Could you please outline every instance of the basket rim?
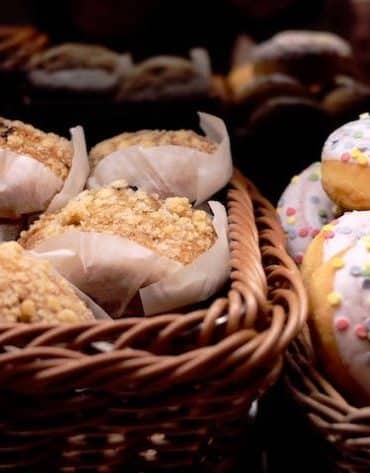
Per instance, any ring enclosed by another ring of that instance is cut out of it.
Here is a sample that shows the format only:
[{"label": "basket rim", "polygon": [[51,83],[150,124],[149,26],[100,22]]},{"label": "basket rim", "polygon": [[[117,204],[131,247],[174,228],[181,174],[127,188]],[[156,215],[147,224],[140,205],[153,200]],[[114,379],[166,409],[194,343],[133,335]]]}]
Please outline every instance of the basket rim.
[{"label": "basket rim", "polygon": [[[194,311],[186,315],[173,313],[145,318],[132,317],[116,321],[98,321],[68,326],[49,324],[0,324],[0,380],[2,385],[17,390],[28,381],[44,387],[51,384],[84,385],[96,385],[98,379],[109,377],[108,385],[104,380],[104,386],[114,390],[122,386],[122,377],[134,384],[139,383],[158,385],[198,381],[228,372],[221,384],[243,382],[259,371],[265,371],[265,382],[270,385],[279,373],[285,349],[304,325],[307,313],[307,300],[298,268],[286,252],[284,245],[284,235],[274,208],[248,179],[235,169],[228,193],[228,211],[232,269],[230,289],[227,296],[213,300],[208,308]],[[167,354],[168,346],[185,333],[196,333],[196,345],[183,353]],[[137,342],[146,337],[151,339],[149,348],[138,347]],[[107,340],[115,337],[113,348],[104,345]],[[220,330],[224,335],[215,341],[215,333]],[[95,352],[86,352],[88,347],[94,346]],[[260,379],[256,386],[258,391],[263,384]],[[262,330],[255,326],[262,325]],[[16,347],[21,342],[22,348]]]}]

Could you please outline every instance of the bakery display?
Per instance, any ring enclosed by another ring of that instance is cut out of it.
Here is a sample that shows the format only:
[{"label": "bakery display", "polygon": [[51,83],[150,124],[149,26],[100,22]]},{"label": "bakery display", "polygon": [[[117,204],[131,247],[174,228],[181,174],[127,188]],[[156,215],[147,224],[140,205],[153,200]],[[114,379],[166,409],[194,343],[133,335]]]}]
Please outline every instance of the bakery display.
[{"label": "bakery display", "polygon": [[42,216],[27,231],[22,233],[19,242],[25,248],[45,257],[54,264],[57,270],[76,286],[95,300],[114,317],[121,316],[132,299],[139,292],[145,315],[173,309],[204,300],[221,288],[229,274],[229,254],[227,238],[227,222],[225,208],[217,202],[209,203],[213,216],[202,210],[194,210],[186,197],[173,197],[162,200],[157,195],[150,195],[141,190],[133,190],[123,181],[116,181],[107,187],[83,192],[57,213]]},{"label": "bakery display", "polygon": [[350,209],[363,210],[370,209],[370,192],[368,183],[370,178],[369,157],[370,159],[370,146],[369,142],[370,134],[370,118],[368,114],[363,114],[358,120],[347,123],[336,130],[330,135],[325,143],[322,153],[322,183],[325,190],[332,200],[345,209]]},{"label": "bakery display", "polygon": [[94,320],[93,314],[83,301],[78,297],[68,282],[55,272],[51,264],[46,261],[38,260],[27,253],[15,242],[0,244],[0,322],[4,324],[15,323],[46,323],[51,324],[80,323]]},{"label": "bakery display", "polygon": [[298,264],[302,263],[303,257],[309,244],[312,240],[320,231],[324,227],[335,218],[338,210],[335,204],[327,195],[323,189],[321,183],[321,164],[317,162],[311,165],[299,174],[293,177],[278,202],[277,210],[283,227],[287,237],[287,249],[289,253]]},{"label": "bakery display", "polygon": [[[88,187],[95,188],[108,184],[117,179],[124,179],[129,185],[137,187],[151,193],[155,192],[162,197],[175,196],[185,196],[192,202],[199,204],[205,201],[227,184],[232,174],[232,162],[229,139],[226,127],[222,120],[208,114],[200,113],[200,126],[207,135],[203,136],[189,130],[168,131],[164,130],[146,130],[130,133],[125,132],[97,144],[90,150],[91,173],[88,183]],[[209,172],[211,166],[213,172]]]}]

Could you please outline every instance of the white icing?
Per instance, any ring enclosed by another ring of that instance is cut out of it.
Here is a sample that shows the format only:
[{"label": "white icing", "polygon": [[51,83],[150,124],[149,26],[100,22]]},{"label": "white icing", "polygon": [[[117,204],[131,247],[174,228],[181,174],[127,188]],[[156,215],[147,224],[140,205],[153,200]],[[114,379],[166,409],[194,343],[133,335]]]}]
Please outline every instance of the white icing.
[{"label": "white icing", "polygon": [[[328,197],[323,189],[321,184],[320,163],[316,162],[307,168],[298,176],[294,177],[280,198],[278,206],[278,213],[283,227],[287,235],[287,249],[290,255],[299,263],[313,237],[325,224],[334,219],[335,213],[335,205]],[[291,223],[288,209],[295,209],[295,222]],[[303,229],[309,230],[306,236],[300,236],[300,231]],[[323,216],[319,216],[321,211]]]},{"label": "white icing", "polygon": [[[333,290],[341,295],[342,301],[339,307],[335,309],[333,319],[333,329],[339,353],[343,362],[351,376],[370,398],[370,349],[369,330],[365,339],[360,339],[356,333],[356,328],[361,325],[370,329],[370,272],[367,273],[369,276],[365,276],[363,272],[356,276],[352,275],[353,268],[359,268],[363,271],[366,266],[370,267],[370,253],[365,244],[362,240],[358,240],[355,245],[344,254],[343,259],[345,264],[343,268],[336,271],[333,282]],[[334,322],[343,317],[350,323],[346,330],[339,330],[336,326]],[[369,287],[363,288],[364,281],[368,281]]]},{"label": "white icing", "polygon": [[370,158],[370,118],[365,115],[358,120],[347,123],[336,130],[329,136],[324,145],[322,153],[322,160],[342,160],[343,156],[348,154],[347,159],[347,163],[357,163],[356,158],[350,154],[358,151],[369,160]]},{"label": "white icing", "polygon": [[360,238],[365,235],[370,234],[370,211],[353,211],[351,212],[346,212],[344,215],[337,219],[333,229],[334,237],[325,239],[323,245],[323,262],[327,261],[332,257],[342,251],[351,246]]}]

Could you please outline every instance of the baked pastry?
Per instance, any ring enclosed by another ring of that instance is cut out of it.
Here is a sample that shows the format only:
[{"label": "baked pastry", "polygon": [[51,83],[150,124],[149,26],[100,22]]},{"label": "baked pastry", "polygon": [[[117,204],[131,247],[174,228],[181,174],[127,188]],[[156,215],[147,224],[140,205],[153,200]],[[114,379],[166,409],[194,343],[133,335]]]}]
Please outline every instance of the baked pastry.
[{"label": "baked pastry", "polygon": [[314,271],[331,258],[337,254],[347,249],[363,236],[370,233],[370,211],[352,211],[346,213],[325,225],[309,245],[303,259],[303,263],[301,268],[304,279],[308,281]]},{"label": "baked pastry", "polygon": [[49,40],[47,35],[38,31],[37,29],[32,26],[0,26],[0,70],[5,71],[23,70],[27,65],[33,55],[38,53],[46,47]]},{"label": "baked pastry", "polygon": [[68,282],[55,271],[49,262],[37,259],[28,254],[16,242],[8,242],[0,245],[0,323],[13,323],[17,322],[26,323],[79,323],[94,320],[93,314],[76,294]]},{"label": "baked pastry", "polygon": [[358,240],[350,247],[334,256],[314,271],[307,285],[311,308],[310,326],[313,334],[315,349],[324,369],[334,383],[358,403],[368,404],[370,400],[370,385],[369,381],[370,371],[369,357],[370,341],[370,320],[369,316],[370,284],[369,272],[370,264],[370,235],[368,234]]},{"label": "baked pastry", "polygon": [[157,56],[146,60],[136,65],[122,78],[117,95],[117,101],[150,101],[192,98],[207,97],[210,92],[212,79],[210,61],[208,53],[203,49],[198,48],[190,50],[190,60],[179,57],[171,56]]},{"label": "baked pastry", "polygon": [[21,215],[44,211],[57,195],[68,198],[82,190],[89,172],[83,133],[81,127],[71,129],[72,137],[72,142],[53,133],[46,133],[20,121],[12,121],[0,117],[0,177],[1,181],[0,198],[0,218],[18,219]]},{"label": "baked pastry", "polygon": [[335,75],[348,73],[354,69],[352,51],[348,42],[334,34],[325,32],[291,30],[278,33],[269,40],[257,46],[253,52],[255,75],[264,75],[278,72],[293,76],[307,84],[324,83],[331,80]]},{"label": "baked pastry", "polygon": [[[232,174],[232,161],[228,135],[224,122],[219,118],[200,112],[200,127],[206,132],[207,136],[202,136],[190,130],[167,131],[163,130],[146,130],[130,133],[126,132],[104,141],[93,147],[90,153],[90,158],[92,171],[88,183],[88,187],[93,188],[104,186],[118,179],[124,179],[129,185],[137,187],[150,193],[157,193],[160,197],[179,196],[187,197],[190,201],[199,204],[207,200],[227,184]],[[208,172],[212,166],[212,173]]]},{"label": "baked pastry", "polygon": [[[209,295],[209,280],[217,276],[217,284],[213,290],[217,290],[227,277],[224,268],[216,268],[224,275],[207,274],[208,268],[194,268],[195,274],[190,272],[193,264],[197,265],[209,253],[209,258],[217,260],[228,268],[225,251],[219,256],[216,250],[220,240],[217,227],[205,211],[193,210],[187,198],[176,197],[163,200],[139,190],[128,188],[126,182],[116,181],[108,187],[83,192],[57,213],[43,216],[31,226],[29,230],[21,234],[20,243],[23,247],[45,255],[66,278],[91,297],[113,316],[121,316],[128,304],[140,289],[163,281],[168,277],[171,285],[164,290],[165,296],[161,293],[162,304],[172,304],[176,307],[191,303]],[[184,281],[180,278],[182,269],[187,275]],[[207,291],[201,296],[202,292],[208,285]],[[195,279],[198,287],[193,287]]]},{"label": "baked pastry", "polygon": [[339,85],[325,96],[322,102],[324,109],[333,117],[336,122],[341,124],[351,120],[354,116],[358,116],[364,110],[368,110],[370,107],[370,88],[363,84],[354,80],[348,80],[340,85]]},{"label": "baked pastry", "polygon": [[309,244],[312,240],[328,222],[334,219],[337,212],[336,206],[328,197],[322,188],[321,181],[320,162],[315,162],[298,175],[294,176],[279,200],[277,210],[282,225],[287,237],[287,250],[297,264],[302,263],[303,257]]},{"label": "baked pastry", "polygon": [[333,201],[345,209],[364,210],[370,209],[370,189],[369,185],[370,175],[369,159],[370,157],[370,115],[364,114],[358,120],[347,123],[336,130],[329,136],[325,143],[322,153],[322,182],[325,190]]},{"label": "baked pastry", "polygon": [[54,91],[58,91],[62,90],[74,93],[107,93],[112,92],[117,85],[120,78],[122,65],[120,55],[102,46],[76,43],[66,43],[47,49],[47,50],[33,56],[28,67],[28,80],[35,88]]},{"label": "baked pastry", "polygon": [[305,88],[295,79],[283,74],[276,73],[271,75],[254,77],[243,85],[240,82],[237,87],[231,87],[234,102],[237,104],[248,105],[251,110],[261,104],[265,101],[274,97],[284,96],[299,97],[307,97],[308,94]]}]

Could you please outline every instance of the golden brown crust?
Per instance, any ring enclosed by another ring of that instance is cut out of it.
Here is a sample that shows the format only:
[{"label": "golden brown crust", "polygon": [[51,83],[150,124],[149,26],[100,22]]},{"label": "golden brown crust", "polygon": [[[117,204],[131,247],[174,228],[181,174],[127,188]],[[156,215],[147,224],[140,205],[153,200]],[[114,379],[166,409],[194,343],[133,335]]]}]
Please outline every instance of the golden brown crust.
[{"label": "golden brown crust", "polygon": [[79,299],[67,281],[57,274],[48,261],[37,260],[26,254],[22,248],[15,242],[0,244],[0,320],[3,324],[16,322],[31,323],[43,322],[48,323],[74,323],[94,320],[93,315],[83,302]]},{"label": "golden brown crust", "polygon": [[154,251],[159,254],[184,264],[189,264],[214,244],[216,236],[210,217],[206,212],[199,210],[193,210],[187,198],[174,197],[161,200],[155,195],[149,195],[142,191],[135,191],[126,187],[126,183],[117,180],[108,187],[95,190],[85,191],[71,201],[59,212],[53,215],[45,215],[33,224],[29,230],[21,234],[20,244],[26,248],[31,249],[44,240],[61,234],[71,229],[87,232],[101,232],[126,237]]},{"label": "golden brown crust", "polygon": [[72,144],[68,140],[53,133],[46,133],[20,121],[13,121],[0,117],[0,148],[1,148],[24,154],[37,160],[49,168],[59,177],[64,180],[68,175],[72,162],[73,149]]},{"label": "golden brown crust", "polygon": [[358,164],[348,163],[344,163],[341,161],[327,159],[322,162],[322,183],[323,187],[331,199],[337,204],[343,208],[351,210],[370,210],[370,167],[365,167]]},{"label": "golden brown crust", "polygon": [[174,145],[192,148],[205,153],[212,154],[217,148],[217,144],[206,137],[198,134],[191,130],[178,130],[174,131],[156,130],[142,130],[134,133],[125,132],[103,141],[94,146],[90,152],[90,159],[94,168],[101,159],[115,151],[133,146],[152,147],[167,145]]}]

